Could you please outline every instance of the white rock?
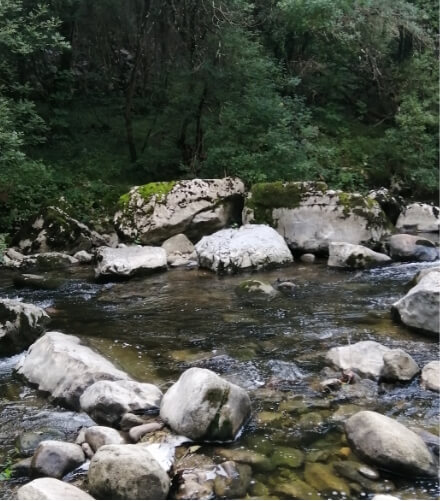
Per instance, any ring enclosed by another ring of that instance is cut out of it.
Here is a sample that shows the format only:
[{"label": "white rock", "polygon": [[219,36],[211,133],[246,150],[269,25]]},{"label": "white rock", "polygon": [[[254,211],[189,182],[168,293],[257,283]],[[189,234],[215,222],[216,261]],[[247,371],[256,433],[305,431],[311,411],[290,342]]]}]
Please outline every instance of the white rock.
[{"label": "white rock", "polygon": [[165,471],[146,449],[138,445],[107,445],[100,448],[91,461],[88,473],[88,482],[91,493],[99,499],[128,499],[133,500],[156,499],[166,499],[170,485],[170,479]]},{"label": "white rock", "polygon": [[[239,215],[245,190],[244,183],[236,178],[226,178],[222,179],[202,179],[184,180],[174,183],[152,183],[143,187],[135,187],[131,189],[120,211],[115,214],[114,221],[118,232],[124,237],[133,240],[138,237],[143,244],[157,244],[176,234],[184,233],[193,240],[197,240],[203,236],[223,228],[236,220]],[[141,192],[156,190],[164,194],[154,194],[146,197]]]},{"label": "white rock", "polygon": [[155,386],[151,384],[125,380],[117,381],[110,381],[99,381],[88,387],[81,396],[80,401],[81,409],[91,416],[96,422],[113,426],[119,426],[122,416],[126,413],[132,411],[149,411],[159,408],[162,396],[162,392]]},{"label": "white rock", "polygon": [[391,261],[390,257],[384,254],[376,252],[364,246],[351,244],[344,242],[331,242],[329,245],[329,253],[328,266],[340,268],[359,269],[367,268],[388,263]]},{"label": "white rock", "polygon": [[75,486],[50,477],[36,479],[24,485],[17,490],[16,497],[17,500],[57,500],[61,501],[68,500],[91,500],[95,499],[85,492],[76,487]]},{"label": "white rock", "polygon": [[300,256],[300,261],[307,264],[310,264],[315,262],[315,255],[311,253],[305,253]]},{"label": "white rock", "polygon": [[390,237],[388,243],[390,255],[394,260],[403,261],[433,261],[439,258],[439,250],[432,241],[418,237],[414,235],[404,234],[398,234]]},{"label": "white rock", "polygon": [[293,259],[291,253],[284,240],[275,230],[265,225],[245,225],[238,229],[225,229],[203,238],[195,245],[201,267],[208,268],[219,273],[225,272],[230,273],[245,270],[256,270],[291,263]]},{"label": "white rock", "polygon": [[392,306],[393,311],[398,313],[398,316],[403,323],[410,327],[415,328],[435,336],[439,335],[439,318],[440,296],[440,273],[434,271],[425,274],[409,292]]},{"label": "white rock", "polygon": [[397,421],[375,412],[369,411],[361,411],[348,419],[345,425],[345,429],[349,444],[361,458],[382,468],[396,472],[400,475],[405,474],[410,477],[437,477],[437,465],[431,453],[421,438],[416,434]]},{"label": "white rock", "polygon": [[93,426],[85,430],[85,440],[90,446],[94,452],[95,452],[103,446],[106,445],[116,444],[118,445],[126,443],[125,439],[121,435],[118,431],[112,428],[103,426]]},{"label": "white rock", "polygon": [[397,221],[396,226],[399,229],[408,229],[415,230],[419,232],[438,232],[440,224],[439,213],[440,215],[440,208],[435,206],[423,203],[414,203],[407,206],[401,213]]},{"label": "white rock", "polygon": [[165,394],[162,400],[160,414],[161,418],[167,423],[174,432],[195,440],[218,441],[225,441],[234,440],[237,434],[247,419],[250,413],[250,399],[245,390],[221,378],[208,369],[191,368],[184,372],[179,379]]},{"label": "white rock", "polygon": [[428,389],[433,391],[440,392],[440,360],[430,362],[423,367],[421,377],[421,382],[424,387]]},{"label": "white rock", "polygon": [[140,274],[150,273],[166,269],[167,263],[167,258],[165,250],[160,247],[152,247],[132,246],[130,247],[120,248],[100,247],[97,251],[96,258],[98,263],[95,269],[95,274],[97,278],[114,277],[129,277]]},{"label": "white rock", "polygon": [[249,279],[239,284],[239,285],[236,289],[238,295],[251,295],[272,296],[276,294],[277,292],[271,284],[258,280],[253,279]]},{"label": "white rock", "polygon": [[29,349],[27,355],[19,361],[17,367],[18,373],[23,375],[30,383],[37,385],[41,391],[49,392],[54,398],[59,399],[66,405],[75,409],[79,409],[79,398],[86,389],[94,383],[101,380],[116,380],[129,379],[128,375],[114,366],[110,361],[82,344],[77,337],[56,332],[48,332],[34,343]]},{"label": "white rock", "polygon": [[93,260],[93,255],[84,250],[76,252],[73,257],[81,264],[90,264]]},{"label": "white rock", "polygon": [[163,242],[162,247],[167,252],[167,261],[168,265],[174,267],[186,265],[191,261],[197,261],[197,256],[194,245],[184,234],[179,234],[170,238]]},{"label": "white rock", "polygon": [[33,476],[44,476],[48,477],[61,478],[67,473],[73,470],[85,462],[85,455],[80,445],[66,442],[51,440],[41,441],[32,458],[31,469]]},{"label": "white rock", "polygon": [[409,381],[415,377],[420,371],[419,367],[412,357],[401,349],[394,349],[387,352],[383,355],[384,366],[382,370],[382,377],[387,380],[392,381]]},{"label": "white rock", "polygon": [[0,356],[12,355],[21,351],[29,347],[44,331],[50,319],[46,312],[41,308],[31,304],[12,299],[0,299]]},{"label": "white rock", "polygon": [[384,364],[383,357],[391,349],[374,341],[362,341],[351,345],[331,348],[326,355],[326,360],[334,366],[342,370],[352,370],[367,378],[378,378],[382,372]]}]

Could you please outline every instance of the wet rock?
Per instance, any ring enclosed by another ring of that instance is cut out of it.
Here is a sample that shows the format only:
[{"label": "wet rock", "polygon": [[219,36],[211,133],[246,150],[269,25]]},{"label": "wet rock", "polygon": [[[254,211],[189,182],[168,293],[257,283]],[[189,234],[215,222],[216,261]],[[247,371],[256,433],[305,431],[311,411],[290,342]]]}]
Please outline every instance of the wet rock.
[{"label": "wet rock", "polygon": [[167,258],[165,250],[160,247],[151,247],[131,246],[129,247],[120,248],[100,247],[97,251],[96,255],[97,265],[95,268],[95,275],[97,279],[116,278],[129,278],[136,275],[140,275],[165,270],[167,266]]},{"label": "wet rock", "polygon": [[30,477],[31,475],[31,467],[32,457],[28,457],[28,458],[23,459],[13,464],[11,468],[11,478]]},{"label": "wet rock", "polygon": [[99,426],[93,426],[85,430],[85,440],[90,446],[94,452],[98,451],[102,446],[107,445],[115,444],[117,445],[126,443],[125,439],[121,435],[118,431],[114,429],[109,427]]},{"label": "wet rock", "polygon": [[247,464],[252,466],[252,468],[258,471],[272,471],[275,467],[265,454],[242,448],[237,449],[215,448],[215,453],[221,457],[227,460],[234,461],[238,463],[242,463]]},{"label": "wet rock", "polygon": [[29,274],[18,274],[13,279],[13,283],[15,287],[23,287],[35,289],[50,290],[56,290],[62,285],[63,281],[61,279],[46,277],[48,276]]},{"label": "wet rock", "polygon": [[193,241],[233,223],[239,223],[245,189],[243,182],[237,178],[225,178],[223,179],[196,179],[173,182],[151,183],[147,185],[132,188],[128,194],[122,196],[120,200],[121,209],[115,214],[114,219],[115,226],[119,234],[124,238],[132,240],[138,238],[144,244],[158,244],[179,233],[184,233]]},{"label": "wet rock", "polygon": [[434,477],[437,473],[437,465],[431,453],[421,438],[397,421],[372,411],[362,411],[349,418],[345,425],[345,429],[348,441],[358,455],[366,461],[386,470],[394,471],[398,474],[405,474],[411,477]]},{"label": "wet rock", "polygon": [[305,253],[300,256],[300,261],[306,264],[310,264],[315,262],[315,255],[311,253]]},{"label": "wet rock", "polygon": [[366,478],[372,480],[377,480],[381,477],[380,476],[379,472],[375,469],[366,465],[361,465],[357,467],[357,471]]},{"label": "wet rock", "polygon": [[259,280],[255,280],[247,280],[239,284],[240,285],[236,288],[237,294],[242,295],[249,295],[272,296],[276,294],[276,290],[269,284],[265,282]]},{"label": "wet rock", "polygon": [[184,234],[175,235],[163,242],[162,247],[166,252],[168,265],[172,267],[183,266],[187,265],[191,262],[197,262],[197,256],[194,245],[192,243]]},{"label": "wet rock", "polygon": [[385,264],[390,262],[391,258],[384,254],[373,251],[366,247],[359,245],[355,245],[343,242],[331,242],[329,245],[329,253],[328,266],[337,268],[358,269],[363,269]]},{"label": "wet rock", "polygon": [[78,260],[68,254],[59,252],[46,252],[32,255],[24,264],[31,263],[33,266],[33,260],[35,260],[35,267],[40,270],[54,270],[66,268],[72,266],[78,265]]},{"label": "wet rock", "polygon": [[292,250],[306,253],[327,252],[329,243],[335,240],[370,246],[374,245],[389,233],[389,222],[379,205],[374,199],[355,193],[346,193],[339,191],[328,190],[324,183],[291,182],[287,183],[276,182],[256,184],[252,188],[252,196],[245,202],[244,223],[269,223],[282,235]]},{"label": "wet rock", "polygon": [[11,299],[0,299],[0,356],[5,356],[15,354],[27,348],[37,339],[41,336],[50,320],[49,316],[43,309],[34,305]]},{"label": "wet rock", "polygon": [[[341,476],[358,484],[368,491],[373,492],[390,492],[396,487],[389,481],[382,482],[366,478],[360,471],[363,467],[363,465],[354,461],[345,460],[343,461],[337,461],[333,463],[334,470]],[[377,476],[376,479],[380,476],[375,472]]]},{"label": "wet rock", "polygon": [[277,290],[285,294],[291,294],[296,290],[297,286],[294,282],[286,280],[278,279],[275,285]]},{"label": "wet rock", "polygon": [[308,484],[302,480],[296,477],[288,478],[288,482],[281,478],[274,487],[274,492],[279,495],[285,497],[289,499],[294,499],[309,500],[320,499],[318,492]]},{"label": "wet rock", "polygon": [[229,499],[235,499],[242,498],[246,495],[251,479],[252,470],[248,465],[242,464],[238,464],[232,461],[228,461],[216,466],[217,474],[214,481],[214,490],[215,494],[218,498]]},{"label": "wet rock", "polygon": [[332,348],[326,353],[326,360],[334,366],[342,370],[352,370],[364,377],[371,378],[378,378],[382,372],[384,364],[383,358],[385,353],[389,352],[390,348],[374,341],[362,341],[351,345]]},{"label": "wet rock", "polygon": [[440,392],[440,360],[430,362],[423,367],[421,375],[421,384],[426,388],[433,391]]},{"label": "wet rock", "polygon": [[432,273],[440,273],[440,266],[434,266],[432,267],[426,268],[421,270],[415,275],[413,279],[410,283],[411,286],[414,286],[418,284],[427,274]]},{"label": "wet rock", "polygon": [[341,388],[342,384],[342,382],[340,378],[330,378],[320,382],[319,385],[321,390],[328,393]]},{"label": "wet rock", "polygon": [[216,477],[216,466],[210,458],[202,454],[192,454],[185,457],[175,465],[175,477],[174,482],[176,485],[175,499],[210,499],[214,497],[214,481]]},{"label": "wet rock", "polygon": [[88,264],[92,263],[94,258],[93,255],[88,252],[84,250],[75,253],[73,257],[81,264]]},{"label": "wet rock", "polygon": [[120,423],[120,427],[122,431],[127,431],[136,426],[139,426],[147,423],[151,421],[151,417],[147,416],[137,415],[133,413],[127,412],[122,417]]},{"label": "wet rock", "polygon": [[416,427],[410,427],[411,430],[419,436],[436,456],[439,456],[440,444],[440,437],[423,429]]},{"label": "wet rock", "polygon": [[95,499],[85,492],[72,485],[53,478],[39,478],[19,488],[16,494],[16,499],[21,500],[92,500]]},{"label": "wet rock", "polygon": [[65,434],[55,429],[47,429],[49,430],[33,431],[23,432],[18,438],[16,442],[16,446],[21,456],[33,455],[39,444],[44,441],[49,440],[59,440],[61,441],[65,439]]},{"label": "wet rock", "polygon": [[23,375],[28,381],[37,386],[42,391],[49,392],[53,398],[61,400],[66,405],[75,409],[79,409],[79,399],[86,389],[94,383],[100,380],[115,380],[130,379],[127,374],[119,370],[109,361],[99,354],[82,344],[79,338],[57,332],[48,332],[33,344],[29,349],[26,356],[20,360],[16,368],[19,374]]},{"label": "wet rock", "polygon": [[439,322],[440,294],[440,273],[433,271],[422,277],[417,284],[402,298],[392,305],[392,311],[402,323],[410,327],[415,328],[433,336],[437,337],[439,333]]},{"label": "wet rock", "polygon": [[401,349],[394,349],[384,354],[383,359],[384,365],[382,371],[382,378],[388,381],[402,381],[404,382],[409,381],[415,377],[420,371],[419,367],[412,357]]},{"label": "wet rock", "polygon": [[48,477],[61,478],[67,473],[73,470],[85,462],[85,455],[80,445],[70,443],[51,440],[47,440],[40,443],[35,452],[32,458],[31,467],[32,474],[35,476],[44,476]]},{"label": "wet rock", "polygon": [[250,400],[248,394],[241,388],[226,381],[207,369],[192,368],[184,372],[176,383],[167,391],[162,400],[160,412],[161,419],[177,433],[188,437],[194,440],[225,441],[234,439],[250,414]]},{"label": "wet rock", "polygon": [[203,238],[195,245],[201,267],[207,268],[219,273],[231,273],[249,270],[256,270],[288,264],[294,260],[283,238],[273,229],[265,225],[246,225],[236,229],[225,229]]},{"label": "wet rock", "polygon": [[331,417],[331,420],[337,423],[343,423],[350,417],[363,409],[359,406],[354,404],[341,404]]},{"label": "wet rock", "polygon": [[270,459],[272,464],[277,467],[284,466],[282,467],[297,468],[301,467],[304,462],[304,453],[298,449],[293,448],[284,446],[277,446],[274,451]]},{"label": "wet rock", "polygon": [[100,448],[91,460],[88,475],[89,488],[92,495],[102,499],[166,499],[170,485],[170,481],[166,472],[145,448],[135,445],[107,445]]},{"label": "wet rock", "polygon": [[397,234],[389,238],[388,245],[391,258],[398,261],[434,261],[439,258],[439,251],[431,240],[421,238],[414,235],[406,234]]},{"label": "wet rock", "polygon": [[80,403],[81,409],[88,413],[97,423],[113,426],[119,426],[122,416],[129,411],[134,411],[151,412],[159,409],[162,393],[157,387],[151,384],[127,380],[113,381],[99,381],[88,387],[80,397]]},{"label": "wet rock", "polygon": [[440,224],[439,213],[440,215],[440,208],[435,206],[423,203],[414,203],[407,206],[401,213],[396,223],[396,228],[421,232],[438,232]]},{"label": "wet rock", "polygon": [[34,219],[25,224],[13,238],[12,245],[17,247],[22,253],[27,254],[42,253],[52,251],[66,251],[71,254],[81,250],[89,250],[94,247],[106,245],[105,238],[70,216],[58,207],[49,207],[44,210]]},{"label": "wet rock", "polygon": [[349,496],[350,488],[348,484],[342,479],[336,476],[331,466],[320,463],[306,463],[304,471],[304,477],[307,483],[316,489],[322,494],[327,495],[334,495],[334,492],[338,493],[342,495]]},{"label": "wet rock", "polygon": [[129,432],[129,436],[133,442],[137,442],[145,435],[159,430],[163,428],[164,424],[160,422],[149,422],[151,423],[146,423],[138,426],[132,427]]}]

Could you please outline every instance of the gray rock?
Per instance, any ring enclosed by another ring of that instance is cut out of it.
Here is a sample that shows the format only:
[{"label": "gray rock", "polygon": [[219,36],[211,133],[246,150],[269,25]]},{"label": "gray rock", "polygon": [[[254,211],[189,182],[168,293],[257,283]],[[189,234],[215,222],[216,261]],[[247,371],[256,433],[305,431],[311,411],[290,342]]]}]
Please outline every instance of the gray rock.
[{"label": "gray rock", "polygon": [[437,456],[439,456],[440,446],[440,437],[421,428],[415,427],[410,427],[411,431],[417,434],[434,453]]},{"label": "gray rock", "polygon": [[58,430],[54,429],[47,429],[49,430],[30,431],[24,432],[17,438],[16,442],[16,446],[21,456],[33,455],[39,444],[44,441],[49,440],[62,440],[66,439],[65,434]]},{"label": "gray rock", "polygon": [[52,478],[38,478],[29,483],[24,485],[17,490],[16,499],[21,500],[91,500],[95,499],[85,492],[71,484]]},{"label": "gray rock", "polygon": [[91,459],[93,457],[94,453],[94,452],[91,446],[86,442],[85,442],[81,444],[81,447],[87,459]]},{"label": "gray rock", "polygon": [[389,352],[391,349],[374,341],[363,341],[354,344],[341,347],[337,347],[330,349],[326,356],[326,360],[334,366],[342,370],[352,370],[364,377],[371,378],[378,378],[382,373],[384,363],[383,358],[385,353]]},{"label": "gray rock", "polygon": [[245,390],[226,381],[207,369],[191,368],[184,372],[176,383],[167,391],[162,400],[160,414],[164,422],[170,426],[172,430],[179,434],[186,436],[194,440],[224,441],[234,440],[237,434],[249,416],[251,407],[249,397]]},{"label": "gray rock", "polygon": [[419,367],[412,357],[401,349],[394,349],[385,353],[383,356],[384,365],[382,371],[382,376],[385,380],[392,381],[409,381],[415,377],[420,371]]},{"label": "gray rock", "polygon": [[370,492],[389,492],[394,489],[394,485],[390,482],[378,482],[379,475],[374,469],[371,473],[375,473],[376,479],[374,480],[365,477],[360,471],[362,470],[367,471],[371,471],[371,468],[368,467],[354,461],[346,460],[344,461],[338,461],[333,464],[335,471],[341,476],[353,482],[355,482]]},{"label": "gray rock", "polygon": [[29,349],[26,356],[21,359],[16,368],[19,374],[23,375],[29,382],[35,385],[42,391],[49,392],[53,398],[58,399],[68,406],[78,410],[80,397],[89,386],[100,380],[116,380],[129,379],[128,375],[115,367],[110,361],[82,344],[79,338],[57,332],[48,332],[33,344]]},{"label": "gray rock", "polygon": [[439,258],[439,250],[431,240],[418,237],[414,235],[406,234],[398,234],[390,237],[387,243],[389,248],[390,255],[393,260],[402,261],[434,261]]},{"label": "gray rock", "polygon": [[384,469],[392,471],[398,474],[405,474],[411,477],[435,477],[437,473],[437,465],[431,453],[421,438],[396,420],[390,418],[372,411],[361,411],[348,419],[345,426],[348,442],[357,454],[366,461]]},{"label": "gray rock", "polygon": [[92,263],[93,259],[93,255],[88,252],[84,250],[75,253],[73,257],[81,264],[88,264]]},{"label": "gray rock", "polygon": [[259,280],[251,279],[243,282],[239,284],[239,285],[236,289],[238,295],[251,295],[272,296],[276,294],[276,290],[269,284]]},{"label": "gray rock", "polygon": [[58,289],[62,285],[63,281],[62,279],[49,277],[43,275],[27,274],[19,274],[13,277],[13,282],[14,286],[19,287],[23,287],[35,289],[52,290]]},{"label": "gray rock", "polygon": [[396,223],[396,228],[400,229],[417,231],[420,232],[438,232],[440,224],[439,213],[440,215],[440,208],[435,206],[423,203],[414,203],[407,206],[401,213]]},{"label": "gray rock", "polygon": [[32,474],[35,476],[44,476],[48,477],[61,478],[67,473],[73,470],[85,462],[85,456],[81,446],[71,443],[51,440],[47,440],[40,443],[35,452],[32,458],[31,467]]},{"label": "gray rock", "polygon": [[307,264],[310,264],[315,262],[315,255],[311,253],[305,253],[300,256],[300,261]]},{"label": "gray rock", "polygon": [[437,338],[439,331],[440,286],[440,273],[433,271],[424,275],[419,281],[407,294],[392,306],[392,311],[398,318],[401,322],[410,327],[418,329]]},{"label": "gray rock", "polygon": [[129,436],[133,442],[137,442],[145,435],[159,430],[163,428],[164,424],[160,422],[151,422],[149,423],[142,424],[138,426],[132,427],[129,432]]},{"label": "gray rock", "polygon": [[129,499],[133,500],[154,499],[166,499],[170,485],[170,480],[166,472],[144,447],[137,445],[107,445],[100,448],[91,460],[88,475],[88,481],[91,494],[100,499]]},{"label": "gray rock", "polygon": [[88,387],[81,396],[80,401],[81,409],[87,413],[98,423],[113,426],[119,426],[122,416],[129,411],[150,411],[159,410],[162,393],[157,387],[151,384],[127,380],[113,381],[99,381]]},{"label": "gray rock", "polygon": [[121,236],[127,239],[133,240],[137,238],[144,244],[158,244],[179,233],[184,233],[194,241],[199,239],[204,235],[212,233],[234,222],[239,222],[245,188],[243,182],[236,178],[225,178],[223,179],[204,179],[182,180],[177,182],[153,183],[140,187],[134,187],[122,200],[121,208],[115,215],[114,220],[116,229]]},{"label": "gray rock", "polygon": [[336,475],[330,465],[318,463],[306,463],[304,471],[304,477],[307,483],[316,489],[322,494],[333,497],[335,492],[345,496],[349,499],[350,488],[347,482]]},{"label": "gray rock", "polygon": [[440,392],[440,361],[436,360],[428,363],[423,367],[421,375],[421,384],[426,388],[433,391]]},{"label": "gray rock", "polygon": [[120,423],[120,427],[122,431],[127,431],[136,426],[139,426],[148,423],[152,418],[148,416],[139,416],[133,413],[127,412],[122,417]]},{"label": "gray rock", "polygon": [[41,336],[50,320],[49,317],[43,309],[34,305],[11,299],[0,299],[0,356],[5,356],[15,354],[27,348],[37,339]]},{"label": "gray rock", "polygon": [[225,229],[203,238],[195,245],[201,267],[208,268],[218,273],[232,273],[247,270],[256,270],[288,264],[293,261],[292,255],[283,238],[273,229],[265,225],[246,225],[236,229]]},{"label": "gray rock", "polygon": [[24,263],[25,267],[28,263],[40,270],[54,270],[61,269],[76,265],[80,262],[71,255],[65,253],[52,251],[54,252],[49,252],[34,254],[28,257]]},{"label": "gray rock", "polygon": [[160,247],[153,247],[131,246],[130,247],[118,248],[102,247],[98,248],[96,255],[97,265],[95,268],[95,276],[100,279],[120,277],[121,278],[128,278],[137,275],[152,273],[166,269],[167,265],[167,258],[165,250]]},{"label": "gray rock", "polygon": [[118,431],[114,429],[109,427],[99,426],[93,426],[85,430],[85,440],[90,446],[94,452],[98,451],[102,446],[114,444],[118,445],[127,443]]},{"label": "gray rock", "polygon": [[169,266],[174,267],[187,265],[188,263],[197,261],[197,256],[194,245],[192,243],[184,234],[178,234],[170,238],[163,242],[162,247],[167,252],[167,262]]},{"label": "gray rock", "polygon": [[252,471],[250,466],[236,463],[232,461],[228,461],[218,465],[216,469],[218,473],[215,478],[214,483],[214,491],[217,498],[224,499],[237,499],[245,497],[251,480]]},{"label": "gray rock", "polygon": [[403,198],[399,196],[395,196],[386,188],[383,187],[375,190],[371,190],[368,194],[369,198],[372,198],[377,201],[384,212],[393,225],[395,225],[399,216],[401,212],[404,207],[404,202]]},{"label": "gray rock", "polygon": [[31,467],[32,457],[28,457],[28,458],[23,459],[13,464],[11,468],[12,471],[11,478],[30,477],[31,475]]},{"label": "gray rock", "polygon": [[337,268],[360,269],[368,268],[389,263],[392,259],[385,254],[379,253],[360,245],[355,245],[344,242],[331,242],[329,245],[329,253],[328,266]]}]

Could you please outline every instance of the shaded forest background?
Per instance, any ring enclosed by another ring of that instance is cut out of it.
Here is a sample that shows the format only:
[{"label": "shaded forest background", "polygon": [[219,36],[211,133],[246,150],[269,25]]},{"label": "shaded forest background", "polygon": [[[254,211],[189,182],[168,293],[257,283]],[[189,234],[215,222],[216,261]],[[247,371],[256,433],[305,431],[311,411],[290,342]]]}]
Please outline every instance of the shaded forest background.
[{"label": "shaded forest background", "polygon": [[275,180],[324,180],[333,188],[362,191],[384,185],[407,197],[433,201],[438,195],[438,8],[437,0],[45,0],[7,0],[0,3],[0,231],[11,231],[43,204],[63,201],[77,217],[87,222],[111,209],[118,198],[130,185],[178,178],[240,176],[248,183]]}]

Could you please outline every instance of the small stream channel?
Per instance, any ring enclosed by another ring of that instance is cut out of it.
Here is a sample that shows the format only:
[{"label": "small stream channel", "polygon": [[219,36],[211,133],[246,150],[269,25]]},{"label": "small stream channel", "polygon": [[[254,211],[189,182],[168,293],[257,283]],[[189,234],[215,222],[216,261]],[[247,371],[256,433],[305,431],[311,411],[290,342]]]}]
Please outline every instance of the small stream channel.
[{"label": "small stream channel", "polygon": [[[269,471],[254,471],[249,496],[288,499],[289,495],[280,491],[279,485],[303,478],[303,467],[295,468],[276,458],[274,451],[281,447],[300,449],[309,461],[317,460],[330,464],[339,458],[345,446],[341,424],[344,418],[359,409],[377,410],[410,426],[418,426],[438,435],[439,429],[439,394],[421,389],[418,377],[409,385],[366,384],[362,391],[325,396],[318,389],[318,382],[324,378],[325,354],[329,348],[363,340],[375,340],[388,346],[405,350],[421,365],[438,358],[437,340],[413,332],[391,320],[390,305],[408,291],[408,283],[417,271],[437,263],[398,264],[363,272],[345,272],[328,269],[324,261],[310,265],[296,263],[284,269],[237,276],[219,277],[205,270],[176,270],[116,284],[95,284],[92,268],[86,267],[64,272],[64,284],[56,291],[15,289],[12,284],[13,272],[2,270],[0,276],[0,296],[13,298],[18,297],[48,309],[52,317],[50,329],[78,336],[137,379],[157,384],[164,392],[187,367],[197,366],[209,368],[249,390],[253,404],[253,416],[238,440],[228,447],[249,449],[265,454],[273,464]],[[12,371],[19,356],[0,359],[0,470],[18,458],[15,449],[16,438],[24,431],[58,430],[63,438],[74,439],[79,427],[88,423],[88,418],[50,404],[48,399],[16,377]],[[298,285],[292,294],[260,299],[238,296],[235,291],[237,285],[250,276],[269,282],[286,277]],[[440,492],[436,481],[415,481],[383,474],[395,487],[390,494],[409,499],[438,499]],[[19,478],[0,482],[0,499],[12,498],[15,487],[29,479]],[[216,447],[205,445],[201,451],[216,458]],[[371,498],[374,493],[363,490],[349,497]]]}]

